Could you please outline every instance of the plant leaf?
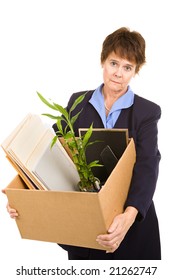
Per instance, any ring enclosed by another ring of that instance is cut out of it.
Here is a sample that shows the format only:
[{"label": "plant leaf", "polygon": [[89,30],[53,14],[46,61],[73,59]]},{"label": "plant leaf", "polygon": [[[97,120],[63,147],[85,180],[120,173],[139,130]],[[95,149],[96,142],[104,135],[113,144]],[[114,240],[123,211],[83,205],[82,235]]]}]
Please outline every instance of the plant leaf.
[{"label": "plant leaf", "polygon": [[88,129],[84,136],[82,141],[83,143],[83,148],[85,148],[92,134],[92,130],[93,126],[92,123],[89,129]]},{"label": "plant leaf", "polygon": [[76,115],[71,118],[71,121],[70,119],[72,126],[74,124],[78,117],[80,113],[81,113],[83,109],[81,109],[81,111],[79,111]]},{"label": "plant leaf", "polygon": [[38,92],[37,93],[37,94],[43,103],[45,104],[52,109],[56,110],[56,107],[49,102]]},{"label": "plant leaf", "polygon": [[63,135],[63,130],[61,122],[62,121],[62,117],[60,117],[59,119],[58,117],[56,124],[57,124],[58,132],[59,133],[62,135]]},{"label": "plant leaf", "polygon": [[75,109],[77,105],[81,103],[85,97],[86,93],[81,95],[74,101],[74,102],[71,108],[70,109],[69,113],[70,113]]},{"label": "plant leaf", "polygon": [[52,119],[57,119],[59,117],[57,116],[52,115],[50,114],[44,113],[41,115],[46,116]]},{"label": "plant leaf", "polygon": [[64,114],[64,116],[67,120],[69,117],[67,110],[60,105],[56,103],[53,103],[53,104],[55,107],[57,111],[59,111],[63,116]]},{"label": "plant leaf", "polygon": [[94,161],[93,161],[87,165],[91,168],[92,167],[100,167],[104,165],[98,163],[99,161],[100,160],[96,160]]},{"label": "plant leaf", "polygon": [[91,143],[91,141],[87,143],[86,148],[89,146],[99,142],[105,142],[101,140],[95,140],[93,141]]},{"label": "plant leaf", "polygon": [[54,146],[58,138],[57,134],[56,136],[53,137],[51,144],[51,148]]},{"label": "plant leaf", "polygon": [[73,137],[73,133],[70,131],[69,131],[64,135],[64,139],[71,139]]}]

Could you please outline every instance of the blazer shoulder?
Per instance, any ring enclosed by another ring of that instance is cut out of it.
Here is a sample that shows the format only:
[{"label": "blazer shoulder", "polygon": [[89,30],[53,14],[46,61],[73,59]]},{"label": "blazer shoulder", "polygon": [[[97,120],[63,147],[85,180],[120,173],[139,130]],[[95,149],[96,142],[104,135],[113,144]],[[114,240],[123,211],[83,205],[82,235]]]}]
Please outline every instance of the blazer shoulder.
[{"label": "blazer shoulder", "polygon": [[154,102],[144,98],[140,96],[135,94],[134,105],[135,112],[136,111],[140,113],[138,114],[145,115],[151,115],[151,116],[153,115],[158,116],[159,119],[161,114],[161,108],[159,104],[158,106],[158,104]]}]

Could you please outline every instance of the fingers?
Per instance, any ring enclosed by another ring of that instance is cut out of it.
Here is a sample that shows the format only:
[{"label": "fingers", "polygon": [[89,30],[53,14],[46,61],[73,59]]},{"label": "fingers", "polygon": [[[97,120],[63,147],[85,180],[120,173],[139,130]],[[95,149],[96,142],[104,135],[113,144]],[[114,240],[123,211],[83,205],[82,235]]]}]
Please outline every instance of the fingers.
[{"label": "fingers", "polygon": [[115,243],[110,249],[105,252],[107,253],[112,253],[116,251],[120,245],[118,242],[115,242]]},{"label": "fingers", "polygon": [[118,249],[119,246],[122,240],[119,240],[121,239],[117,236],[112,235],[114,234],[107,234],[105,235],[99,235],[96,239],[96,240],[100,245],[104,247],[109,248],[107,251],[107,253],[109,252],[113,252]]},{"label": "fingers", "polygon": [[9,205],[8,203],[6,207],[9,214],[11,218],[16,219],[14,218],[18,217],[18,215],[17,211],[9,206]]},{"label": "fingers", "polygon": [[117,241],[114,243],[111,242],[111,244],[108,242],[103,242],[97,241],[101,246],[106,248],[106,250],[107,248],[106,253],[112,253],[116,251],[119,247],[121,242]]},{"label": "fingers", "polygon": [[[9,204],[10,203],[7,203],[6,207],[7,209],[8,214],[9,212],[10,217],[14,219],[19,216],[16,210],[16,209],[11,208]],[[2,193],[6,194],[6,193],[5,189],[0,190],[2,191]]]}]

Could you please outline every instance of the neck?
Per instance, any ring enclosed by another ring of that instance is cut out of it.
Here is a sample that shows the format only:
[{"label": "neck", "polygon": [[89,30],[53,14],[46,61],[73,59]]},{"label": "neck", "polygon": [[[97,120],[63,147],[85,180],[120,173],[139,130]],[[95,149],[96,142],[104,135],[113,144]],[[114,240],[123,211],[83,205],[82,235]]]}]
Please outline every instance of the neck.
[{"label": "neck", "polygon": [[112,100],[112,102],[114,102],[123,95],[127,92],[128,88],[128,87],[124,90],[119,90],[115,91],[111,90],[104,85],[103,85],[102,89],[102,93],[104,97],[105,100]]},{"label": "neck", "polygon": [[108,115],[111,110],[111,108],[114,103],[119,97],[120,96],[118,96],[114,94],[114,95],[106,93],[105,92],[103,87],[102,92],[102,94],[104,98],[104,106],[106,111],[106,115]]}]

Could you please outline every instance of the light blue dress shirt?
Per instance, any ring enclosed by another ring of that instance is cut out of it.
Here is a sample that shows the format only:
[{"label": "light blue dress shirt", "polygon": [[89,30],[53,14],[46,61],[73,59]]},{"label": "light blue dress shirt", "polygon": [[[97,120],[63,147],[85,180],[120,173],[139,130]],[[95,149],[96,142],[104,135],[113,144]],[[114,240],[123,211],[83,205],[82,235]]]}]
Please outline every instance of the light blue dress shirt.
[{"label": "light blue dress shirt", "polygon": [[97,111],[101,118],[104,126],[106,128],[113,128],[120,114],[122,109],[128,108],[133,105],[134,101],[134,94],[129,85],[127,92],[118,99],[113,105],[107,117],[106,118],[104,102],[104,97],[102,93],[102,89],[103,85],[102,83],[94,92],[90,100],[89,101],[94,107]]}]

